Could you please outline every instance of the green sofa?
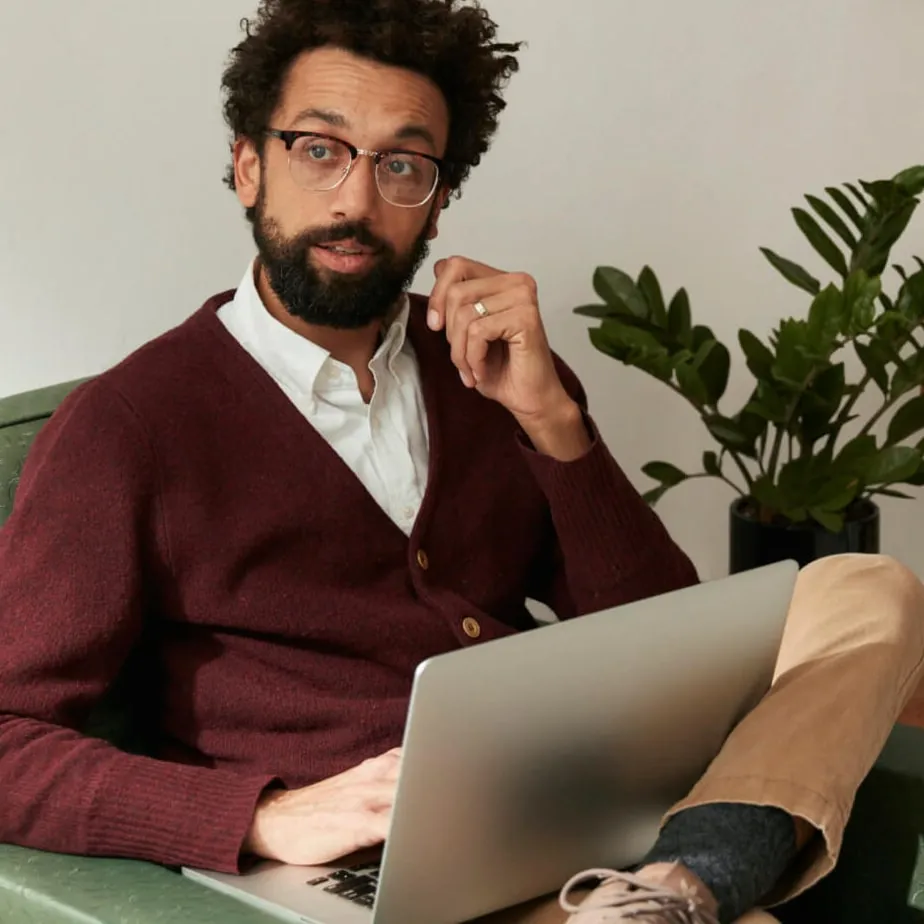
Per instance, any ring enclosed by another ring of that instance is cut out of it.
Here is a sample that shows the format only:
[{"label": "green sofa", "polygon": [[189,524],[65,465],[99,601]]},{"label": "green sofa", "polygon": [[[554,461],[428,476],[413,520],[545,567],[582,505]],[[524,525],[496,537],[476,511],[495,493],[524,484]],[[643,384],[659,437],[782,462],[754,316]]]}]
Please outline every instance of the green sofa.
[{"label": "green sofa", "polygon": [[[920,851],[924,832],[924,731],[897,726],[877,765],[861,789],[848,831],[841,862],[833,875],[789,907],[777,911],[786,924],[903,924],[924,921],[924,852]],[[118,860],[90,860],[0,846],[0,922],[107,924],[210,924],[270,924],[270,918],[237,902],[189,882],[175,872],[149,864]],[[78,381],[0,400],[0,527],[9,515],[22,463],[36,433]]]}]

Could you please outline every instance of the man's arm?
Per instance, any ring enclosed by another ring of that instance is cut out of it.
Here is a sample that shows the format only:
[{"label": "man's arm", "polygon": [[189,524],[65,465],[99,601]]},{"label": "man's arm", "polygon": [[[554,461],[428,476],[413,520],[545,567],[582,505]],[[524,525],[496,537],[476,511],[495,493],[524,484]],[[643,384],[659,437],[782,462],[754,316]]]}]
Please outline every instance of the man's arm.
[{"label": "man's arm", "polygon": [[536,564],[536,588],[530,594],[550,605],[562,619],[637,600],[696,583],[697,577],[690,560],[673,542],[659,519],[640,497],[608,451],[587,413],[585,394],[574,374],[551,351],[540,315],[536,281],[526,274],[505,272],[466,258],[454,257],[435,264],[436,281],[427,311],[430,329],[444,332],[464,384],[505,407],[518,423],[523,434],[528,465],[549,501],[555,536],[544,561]]},{"label": "man's arm", "polygon": [[102,381],[76,391],[38,436],[25,468],[11,518],[0,535],[0,841],[57,852],[127,857],[234,872],[258,801],[272,779],[166,763],[121,752],[109,744],[79,734],[89,714],[122,669],[141,632],[147,579],[153,567],[168,568],[155,460],[143,428],[129,406]]},{"label": "man's arm", "polygon": [[587,411],[586,395],[575,374],[556,357],[559,376],[574,404],[575,419],[566,414],[537,433],[521,434],[521,445],[529,467],[550,503],[553,533],[545,558],[536,564],[530,595],[551,607],[560,618],[568,618],[635,601],[695,584],[699,580],[691,560],[674,542],[659,518],[636,490],[609,451]]}]

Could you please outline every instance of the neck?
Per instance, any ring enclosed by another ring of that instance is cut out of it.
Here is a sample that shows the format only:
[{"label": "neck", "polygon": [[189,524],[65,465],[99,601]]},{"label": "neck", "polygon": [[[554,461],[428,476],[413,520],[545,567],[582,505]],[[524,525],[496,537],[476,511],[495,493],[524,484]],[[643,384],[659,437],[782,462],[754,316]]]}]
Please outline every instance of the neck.
[{"label": "neck", "polygon": [[256,275],[257,290],[265,307],[276,320],[299,335],[309,340],[329,353],[333,359],[352,367],[358,376],[364,370],[368,375],[368,366],[378,346],[382,333],[383,325],[381,321],[376,321],[362,328],[351,330],[340,330],[325,326],[311,324],[291,314],[272,289],[263,267],[259,266]]}]

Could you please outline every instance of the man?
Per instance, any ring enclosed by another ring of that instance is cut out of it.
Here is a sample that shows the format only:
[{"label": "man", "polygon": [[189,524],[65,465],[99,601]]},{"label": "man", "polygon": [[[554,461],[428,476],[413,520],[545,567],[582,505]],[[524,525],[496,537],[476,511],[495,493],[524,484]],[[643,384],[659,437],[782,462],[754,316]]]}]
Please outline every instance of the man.
[{"label": "man", "polygon": [[[694,583],[694,569],[620,471],[594,427],[577,379],[548,349],[533,279],[460,256],[440,261],[429,301],[403,295],[439,229],[442,211],[489,146],[519,46],[501,44],[485,11],[450,0],[265,0],[224,75],[225,111],[234,139],[231,183],[252,222],[259,255],[236,292],[215,297],[187,321],[73,394],[39,436],[23,475],[13,515],[0,539],[0,839],[36,848],[234,871],[248,854],[302,865],[329,861],[385,839],[400,761],[399,746],[414,669],[426,657],[532,628],[525,599],[543,599],[565,619]],[[499,919],[601,924],[618,921],[726,921],[806,887],[832,868],[854,794],[921,673],[923,588],[914,576],[887,558],[843,558],[815,565],[799,582],[773,691],[736,731],[696,791],[674,814],[639,871],[579,874],[560,902],[550,899]],[[144,679],[140,706],[151,739],[144,757],[80,733],[107,690],[126,672]]]}]

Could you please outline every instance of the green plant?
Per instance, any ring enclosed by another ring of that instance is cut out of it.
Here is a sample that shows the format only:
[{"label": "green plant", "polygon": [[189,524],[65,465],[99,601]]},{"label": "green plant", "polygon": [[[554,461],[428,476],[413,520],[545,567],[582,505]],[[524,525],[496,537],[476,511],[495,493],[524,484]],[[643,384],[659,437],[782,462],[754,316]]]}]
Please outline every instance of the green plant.
[{"label": "green plant", "polygon": [[[720,406],[729,382],[731,354],[709,327],[693,323],[689,296],[683,288],[667,303],[656,274],[647,266],[636,279],[613,267],[599,267],[594,274],[594,288],[602,303],[575,308],[575,313],[601,321],[589,334],[596,350],[652,375],[690,402],[720,449],[704,453],[701,472],[688,473],[668,462],[652,462],[643,469],[658,485],[644,496],[653,505],[671,488],[692,478],[719,477],[745,499],[745,513],[764,522],[803,523],[813,521],[836,533],[865,500],[876,496],[909,497],[895,486],[924,484],[924,396],[919,392],[924,384],[924,261],[916,257],[917,270],[910,274],[896,265],[898,292],[890,297],[882,288],[892,249],[909,224],[924,189],[924,165],[905,170],[893,179],[826,188],[826,197],[806,196],[810,209],[792,210],[798,227],[838,280],[825,286],[801,266],[765,248],[761,252],[786,280],[813,298],[805,319],[784,318],[766,343],[749,330],[740,330],[739,342],[755,385],[738,413],[726,413]],[[871,388],[881,394],[877,410],[854,427],[858,401]],[[858,358],[858,380],[849,382],[847,358]],[[887,429],[882,439],[875,433],[880,422]]]}]

